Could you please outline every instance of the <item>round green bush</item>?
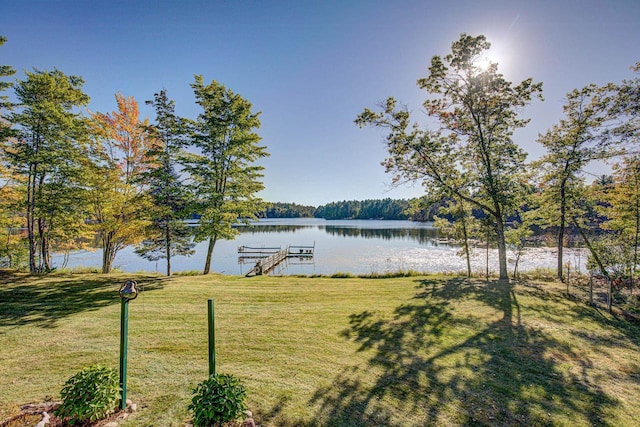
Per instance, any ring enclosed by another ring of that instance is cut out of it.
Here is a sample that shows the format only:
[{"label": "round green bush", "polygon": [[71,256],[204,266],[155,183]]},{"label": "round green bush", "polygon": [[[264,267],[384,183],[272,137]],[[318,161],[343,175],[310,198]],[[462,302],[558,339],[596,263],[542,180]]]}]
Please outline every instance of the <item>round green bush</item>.
[{"label": "round green bush", "polygon": [[245,402],[246,394],[246,389],[237,378],[229,374],[213,374],[206,380],[202,382],[193,390],[194,394],[192,401],[188,408],[194,413],[193,423],[194,427],[207,427],[217,425],[242,418],[247,407]]},{"label": "round green bush", "polygon": [[58,417],[67,418],[70,425],[88,421],[92,422],[105,418],[116,410],[120,395],[119,378],[115,369],[103,367],[99,365],[93,365],[82,370],[67,380],[61,391],[62,405],[54,412]]}]

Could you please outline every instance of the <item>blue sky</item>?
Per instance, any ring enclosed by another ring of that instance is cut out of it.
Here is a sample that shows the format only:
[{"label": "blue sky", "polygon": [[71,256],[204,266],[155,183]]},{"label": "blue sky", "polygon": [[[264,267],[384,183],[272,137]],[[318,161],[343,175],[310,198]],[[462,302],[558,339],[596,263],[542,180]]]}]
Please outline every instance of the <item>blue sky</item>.
[{"label": "blue sky", "polygon": [[382,131],[358,128],[352,123],[358,113],[393,94],[419,116],[425,96],[416,86],[416,80],[426,75],[431,56],[448,54],[451,43],[462,33],[487,35],[500,71],[515,84],[528,76],[543,82],[545,102],[537,101],[522,112],[532,122],[514,136],[532,160],[543,154],[535,139],[561,118],[564,94],[592,82],[600,84],[634,77],[629,67],[640,60],[640,2],[632,0],[389,1],[193,1],[62,1],[0,0],[0,33],[9,39],[0,50],[0,63],[14,66],[20,79],[24,70],[57,68],[66,73],[83,76],[92,111],[109,112],[115,109],[115,92],[137,98],[143,114],[153,120],[153,113],[143,103],[164,87],[175,101],[179,115],[195,118],[198,112],[190,85],[194,74],[203,74],[206,83],[214,79],[246,98],[262,113],[260,134],[271,156],[263,162],[266,188],[260,195],[266,200],[318,205],[333,201],[389,197],[406,199],[423,193],[419,184],[392,188],[380,162],[386,157]]}]

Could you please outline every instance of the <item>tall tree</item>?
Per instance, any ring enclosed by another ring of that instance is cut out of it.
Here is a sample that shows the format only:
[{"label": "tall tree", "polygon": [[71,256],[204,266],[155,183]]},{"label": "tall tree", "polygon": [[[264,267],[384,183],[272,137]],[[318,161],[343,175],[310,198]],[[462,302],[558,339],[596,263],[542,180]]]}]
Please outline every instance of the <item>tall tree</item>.
[{"label": "tall tree", "polygon": [[383,106],[383,112],[377,113],[367,109],[356,118],[356,124],[386,127],[391,131],[385,140],[390,157],[383,162],[387,171],[395,174],[395,179],[421,180],[426,189],[434,188],[450,197],[464,200],[485,212],[492,220],[498,246],[500,279],[508,279],[505,233],[506,219],[518,204],[523,188],[521,179],[526,153],[512,141],[513,132],[529,122],[518,117],[518,112],[536,96],[541,97],[542,83],[534,83],[530,77],[514,87],[498,72],[496,63],[481,63],[490,45],[482,35],[475,37],[462,34],[459,40],[452,43],[452,52],[443,58],[437,55],[432,58],[428,76],[418,80],[418,85],[431,96],[423,103],[428,115],[440,122],[436,130],[423,130],[416,124],[412,125],[407,108],[397,106],[395,99],[389,98]]},{"label": "tall tree", "polygon": [[239,233],[233,226],[240,220],[245,221],[255,218],[257,213],[262,210],[262,202],[255,194],[264,188],[261,180],[263,167],[255,165],[256,161],[267,156],[266,147],[258,145],[261,138],[255,131],[260,126],[259,113],[253,113],[251,103],[214,80],[205,86],[202,76],[195,76],[195,81],[191,86],[194,90],[197,103],[203,110],[194,124],[193,143],[201,152],[192,155],[188,169],[191,174],[196,201],[197,212],[201,214],[200,222],[195,232],[195,241],[208,240],[207,255],[203,273],[209,274],[214,246],[219,239],[232,239]]},{"label": "tall tree", "polygon": [[118,110],[108,114],[98,113],[93,115],[95,127],[96,143],[94,154],[95,170],[88,180],[91,195],[92,221],[103,252],[102,272],[107,274],[111,271],[115,257],[119,251],[127,246],[139,243],[144,237],[145,228],[149,223],[149,203],[142,180],[142,175],[149,167],[147,155],[154,141],[147,133],[148,120],[140,121],[137,101],[132,97],[125,97],[119,93],[115,94]]},{"label": "tall tree", "polygon": [[[49,71],[36,71],[26,73],[26,79],[16,83],[15,92],[19,107],[17,111],[8,115],[8,120],[14,126],[13,135],[6,148],[14,173],[22,176],[26,182],[25,206],[27,231],[29,244],[29,268],[32,272],[51,269],[50,258],[50,236],[56,225],[55,218],[68,214],[70,206],[81,205],[78,194],[74,189],[78,187],[76,179],[80,174],[77,170],[82,167],[82,159],[86,157],[85,141],[87,137],[86,121],[76,109],[88,104],[89,98],[82,90],[84,82],[80,77],[66,75],[59,70]],[[63,200],[52,196],[52,193],[64,191],[71,196]],[[65,205],[63,201],[68,201],[71,205]]]},{"label": "tall tree", "polygon": [[603,225],[604,228],[615,232],[617,246],[621,248],[620,253],[629,254],[619,263],[625,266],[625,274],[630,278],[630,283],[634,283],[638,261],[640,241],[640,154],[627,155],[620,163],[614,165],[613,172],[614,184],[609,191],[601,195],[603,199],[603,211],[608,219]]},{"label": "tall tree", "polygon": [[[18,214],[19,198],[21,197],[18,188],[17,176],[11,173],[7,163],[7,159],[5,155],[5,144],[11,136],[11,128],[6,116],[7,112],[11,109],[12,105],[8,100],[8,96],[1,93],[12,87],[12,82],[0,80],[0,259],[7,259],[11,268],[14,258],[16,237],[12,231],[15,227],[19,228],[22,224],[21,218]],[[15,70],[9,65],[0,65],[0,78],[10,77],[15,74]],[[0,35],[0,47],[7,41],[6,37]]]},{"label": "tall tree", "polygon": [[189,194],[176,168],[185,144],[185,130],[181,119],[176,116],[174,102],[167,97],[166,91],[162,90],[154,95],[154,100],[146,103],[155,107],[156,115],[155,125],[151,126],[150,131],[157,143],[153,145],[147,156],[153,162],[151,166],[144,174],[144,179],[148,186],[153,205],[151,212],[151,223],[148,230],[146,239],[137,247],[136,252],[145,258],[154,261],[160,259],[166,259],[166,275],[171,276],[171,257],[179,255],[192,255],[195,243],[192,242],[190,230],[183,221],[189,213]]},{"label": "tall tree", "polygon": [[626,273],[629,277],[632,287],[635,280],[638,262],[640,239],[640,153],[637,147],[640,140],[640,62],[631,68],[637,73],[634,79],[624,80],[619,85],[610,84],[604,89],[611,95],[608,99],[608,112],[614,124],[604,131],[606,138],[620,144],[626,148],[626,153],[618,163],[614,165],[613,172],[614,185],[607,192],[603,192],[605,204],[605,213],[609,220],[603,226],[617,233],[617,243],[621,248],[620,252],[627,255],[624,263],[627,267]]},{"label": "tall tree", "polygon": [[601,129],[607,118],[607,113],[596,86],[590,85],[578,90],[574,90],[567,95],[567,100],[563,108],[565,117],[537,140],[547,149],[547,153],[537,164],[542,172],[539,211],[543,226],[556,228],[557,256],[557,278],[563,281],[563,249],[565,242],[565,230],[572,217],[581,215],[578,201],[585,196],[581,193],[584,167],[593,161],[607,158],[614,154],[610,149],[610,143],[601,137]]}]

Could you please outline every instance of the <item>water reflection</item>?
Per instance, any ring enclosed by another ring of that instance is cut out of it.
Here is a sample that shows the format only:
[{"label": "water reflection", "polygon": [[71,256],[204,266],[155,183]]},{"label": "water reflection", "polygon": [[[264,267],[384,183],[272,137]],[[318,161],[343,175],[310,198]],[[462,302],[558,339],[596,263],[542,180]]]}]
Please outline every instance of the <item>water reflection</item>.
[{"label": "water reflection", "polygon": [[333,236],[361,238],[368,239],[376,239],[391,240],[395,239],[408,240],[413,240],[421,244],[437,244],[437,229],[423,227],[419,228],[361,228],[338,226],[319,226],[318,228]]},{"label": "water reflection", "polygon": [[290,233],[295,232],[302,229],[314,227],[313,225],[283,225],[267,224],[263,225],[258,223],[256,224],[241,226],[237,229],[242,233],[248,233],[252,234],[259,233]]},{"label": "water reflection", "polygon": [[[220,240],[216,245],[212,262],[212,271],[219,273],[237,275],[246,273],[247,265],[238,259],[238,246],[285,248],[298,245],[315,247],[313,261],[292,259],[283,264],[283,269],[274,274],[324,274],[329,275],[339,272],[358,274],[383,273],[409,269],[422,272],[463,272],[466,268],[466,261],[458,255],[459,246],[439,239],[432,224],[407,221],[359,220],[329,221],[318,219],[291,219],[262,220],[255,224],[237,227],[240,233],[234,240]],[[136,255],[132,247],[127,247],[116,256],[115,266],[125,271],[164,271],[165,261],[150,262]],[[540,268],[553,268],[556,264],[556,255],[551,248],[530,248],[520,260],[520,270],[525,271]],[[194,256],[172,258],[173,271],[202,270],[206,256],[207,242],[197,244]],[[77,251],[71,254],[68,267],[99,267],[101,263],[101,251]],[[471,255],[472,271],[481,273],[486,270],[486,249],[473,249]],[[565,250],[564,258],[579,270],[585,259],[578,250]],[[490,270],[497,268],[497,251],[490,247],[489,256]],[[59,255],[54,258],[55,265],[60,266],[63,258]],[[511,261],[513,254],[507,254]]]},{"label": "water reflection", "polygon": [[239,227],[240,233],[245,234],[274,233],[294,233],[306,229],[314,229],[326,232],[329,236],[371,239],[396,240],[412,240],[422,245],[427,244],[437,245],[442,243],[437,240],[438,236],[437,230],[427,223],[414,223],[410,221],[352,221],[362,226],[355,226],[351,224],[328,225],[316,224],[304,224],[300,225],[282,224],[273,224],[255,223],[250,225]]}]

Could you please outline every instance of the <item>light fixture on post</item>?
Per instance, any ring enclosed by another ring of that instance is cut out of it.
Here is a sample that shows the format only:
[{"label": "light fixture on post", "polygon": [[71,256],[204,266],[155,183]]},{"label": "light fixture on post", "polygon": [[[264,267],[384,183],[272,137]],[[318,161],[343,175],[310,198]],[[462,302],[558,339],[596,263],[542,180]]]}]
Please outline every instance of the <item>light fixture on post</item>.
[{"label": "light fixture on post", "polygon": [[127,280],[121,287],[119,291],[119,295],[121,299],[121,314],[120,337],[120,368],[119,385],[121,389],[121,394],[120,409],[123,410],[126,408],[126,385],[127,363],[128,320],[128,303],[137,297],[138,293],[136,286],[136,282],[132,280]]}]

